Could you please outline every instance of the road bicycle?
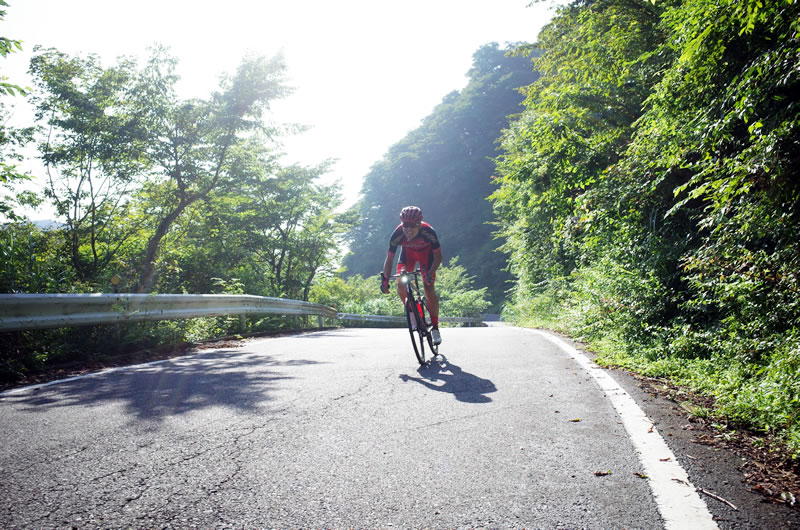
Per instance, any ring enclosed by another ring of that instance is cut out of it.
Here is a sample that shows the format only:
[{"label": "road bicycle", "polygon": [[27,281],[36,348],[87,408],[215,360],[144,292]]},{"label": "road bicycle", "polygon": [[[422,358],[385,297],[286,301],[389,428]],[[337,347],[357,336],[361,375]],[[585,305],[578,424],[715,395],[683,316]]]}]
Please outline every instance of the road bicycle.
[{"label": "road bicycle", "polygon": [[425,342],[427,342],[432,353],[431,357],[438,355],[438,345],[434,344],[431,332],[432,324],[428,314],[430,314],[424,289],[420,289],[419,283],[420,279],[424,280],[424,272],[418,267],[412,272],[405,271],[397,275],[390,276],[388,280],[400,279],[401,286],[406,287],[406,297],[405,314],[412,343],[417,360],[422,365],[426,365],[425,352]]}]

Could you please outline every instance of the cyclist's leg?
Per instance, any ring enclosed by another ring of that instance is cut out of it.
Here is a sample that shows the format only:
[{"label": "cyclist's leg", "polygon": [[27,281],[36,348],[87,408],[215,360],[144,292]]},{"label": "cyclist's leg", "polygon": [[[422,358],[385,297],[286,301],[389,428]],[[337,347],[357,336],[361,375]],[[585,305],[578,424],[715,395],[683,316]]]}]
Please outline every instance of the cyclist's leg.
[{"label": "cyclist's leg", "polygon": [[[407,270],[406,259],[406,251],[405,247],[401,247],[401,251],[396,268],[396,276],[403,272]],[[399,278],[397,280],[397,292],[403,304],[405,305],[406,297],[406,288],[401,282]]]},{"label": "cyclist's leg", "polygon": [[[438,328],[439,320],[439,302],[438,295],[435,288],[435,283],[436,275],[435,272],[428,277],[430,283],[424,287],[427,302],[427,306],[432,328],[431,333],[432,343],[432,347],[437,346],[442,342],[441,336]],[[433,254],[430,250],[428,253],[421,255],[418,259],[421,267],[428,269],[433,259]]]},{"label": "cyclist's leg", "polygon": [[[398,263],[397,271],[397,275],[403,270],[408,271],[413,271],[417,268],[418,264],[420,268],[427,267],[425,260],[425,256],[417,252],[411,251],[407,251],[404,246],[401,253],[401,257]],[[405,304],[405,290],[404,288],[401,297]],[[398,287],[400,284],[398,279],[398,281]],[[401,262],[402,264],[402,269],[401,268]]]},{"label": "cyclist's leg", "polygon": [[431,280],[431,284],[425,286],[425,290],[428,308],[431,318],[431,322],[434,327],[438,327],[439,311],[439,302],[438,295],[435,289],[435,272]]},{"label": "cyclist's leg", "polygon": [[435,347],[441,344],[442,340],[438,325],[439,323],[439,300],[435,288],[435,272],[432,276],[430,285],[425,285],[425,290],[428,310],[430,315],[432,347],[435,356],[436,352]]},{"label": "cyclist's leg", "polygon": [[[416,263],[413,259],[409,259],[406,255],[401,254],[401,261],[398,262],[396,270],[396,274],[399,274],[411,268],[412,270]],[[406,305],[407,294],[407,286],[401,283],[398,277],[397,284],[397,292],[404,306]],[[417,311],[412,309],[410,313],[411,317],[411,325],[413,330],[417,330],[418,324]]]},{"label": "cyclist's leg", "polygon": [[[438,295],[435,289],[435,279],[436,275],[434,272],[428,279],[430,280],[430,284],[424,286],[427,302],[427,304],[433,327],[438,328],[439,308],[439,302]],[[416,254],[413,256],[422,269],[428,270],[433,259],[432,251],[427,251],[429,252]]]}]

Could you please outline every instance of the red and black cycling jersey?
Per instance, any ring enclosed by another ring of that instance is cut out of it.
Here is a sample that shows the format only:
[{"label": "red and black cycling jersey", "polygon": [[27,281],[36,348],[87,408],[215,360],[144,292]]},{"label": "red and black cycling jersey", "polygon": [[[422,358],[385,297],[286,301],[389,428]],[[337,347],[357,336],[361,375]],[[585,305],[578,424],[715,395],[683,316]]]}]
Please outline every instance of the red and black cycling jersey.
[{"label": "red and black cycling jersey", "polygon": [[414,253],[424,253],[428,251],[437,251],[440,247],[437,235],[432,226],[422,221],[418,234],[410,240],[407,239],[402,229],[402,223],[395,228],[390,238],[388,252],[395,255],[398,245]]},{"label": "red and black cycling jersey", "polygon": [[419,231],[416,236],[409,240],[406,237],[402,229],[402,223],[395,229],[390,239],[388,252],[390,256],[394,256],[398,246],[402,247],[397,266],[398,273],[402,270],[415,268],[417,264],[427,270],[434,260],[434,254],[441,253],[440,245],[435,231],[432,226],[422,221]]}]

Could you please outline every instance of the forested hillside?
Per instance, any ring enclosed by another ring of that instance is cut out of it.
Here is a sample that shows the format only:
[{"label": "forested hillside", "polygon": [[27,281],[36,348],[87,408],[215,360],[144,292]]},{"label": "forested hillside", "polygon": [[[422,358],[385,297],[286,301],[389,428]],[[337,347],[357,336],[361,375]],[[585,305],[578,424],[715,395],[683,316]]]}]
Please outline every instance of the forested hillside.
[{"label": "forested hillside", "polygon": [[535,64],[542,78],[528,88],[524,112],[503,134],[498,184],[493,201],[517,283],[506,315],[522,322],[559,328],[592,342],[604,361],[627,366],[647,374],[670,377],[714,397],[718,420],[780,434],[800,457],[800,157],[800,3],[786,0],[670,0],[576,1],[562,8],[530,49],[543,53]]},{"label": "forested hillside", "polygon": [[533,82],[536,77],[529,57],[509,56],[512,46],[502,50],[497,44],[488,44],[474,54],[468,83],[464,89],[448,94],[419,127],[390,148],[382,160],[376,163],[365,177],[359,206],[360,222],[350,235],[350,254],[345,260],[348,274],[374,275],[381,267],[386,254],[389,235],[399,222],[399,212],[403,206],[413,204],[422,208],[427,222],[433,225],[441,240],[445,262],[456,255],[479,287],[488,287],[492,298],[497,304],[502,300],[509,275],[505,272],[506,256],[495,251],[499,245],[491,234],[496,228],[490,224],[494,218],[487,198],[493,190],[492,178],[499,134],[509,124],[507,116],[521,111],[522,95],[518,89]]}]

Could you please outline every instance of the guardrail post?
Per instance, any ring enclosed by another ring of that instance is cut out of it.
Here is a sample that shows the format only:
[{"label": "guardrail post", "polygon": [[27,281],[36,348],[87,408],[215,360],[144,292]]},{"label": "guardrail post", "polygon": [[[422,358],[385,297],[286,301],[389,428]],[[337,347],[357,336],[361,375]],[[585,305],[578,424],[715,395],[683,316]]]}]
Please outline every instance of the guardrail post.
[{"label": "guardrail post", "polygon": [[324,327],[324,323],[323,318],[321,315],[317,315],[318,322],[318,326],[319,328],[323,328]]}]

